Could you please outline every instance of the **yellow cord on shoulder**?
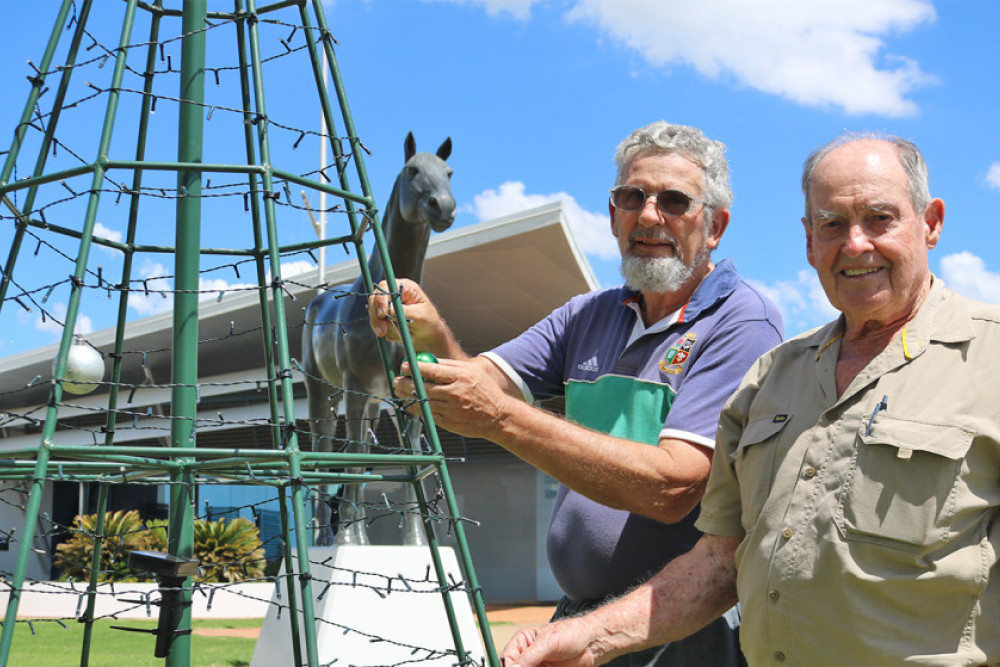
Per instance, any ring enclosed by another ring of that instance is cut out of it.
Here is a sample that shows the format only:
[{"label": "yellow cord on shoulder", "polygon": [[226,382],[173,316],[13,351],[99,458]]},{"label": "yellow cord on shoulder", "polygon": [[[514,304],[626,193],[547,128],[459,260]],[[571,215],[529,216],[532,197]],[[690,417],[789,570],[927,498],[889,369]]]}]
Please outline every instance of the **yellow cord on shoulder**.
[{"label": "yellow cord on shoulder", "polygon": [[843,331],[826,343],[818,352],[815,360],[819,361],[822,354],[826,349],[841,337],[843,336]]},{"label": "yellow cord on shoulder", "polygon": [[904,355],[907,360],[911,360],[913,357],[909,349],[907,335],[907,325],[903,327],[901,334],[901,339]]}]

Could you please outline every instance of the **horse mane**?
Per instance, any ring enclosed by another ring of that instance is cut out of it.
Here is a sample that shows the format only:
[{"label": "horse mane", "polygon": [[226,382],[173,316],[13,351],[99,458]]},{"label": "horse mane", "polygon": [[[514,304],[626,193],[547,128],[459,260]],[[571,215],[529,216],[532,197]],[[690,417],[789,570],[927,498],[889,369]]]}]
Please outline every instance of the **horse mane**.
[{"label": "horse mane", "polygon": [[[389,225],[392,215],[399,216],[399,190],[401,186],[402,176],[402,172],[395,179],[391,193],[380,219],[380,224],[383,234],[386,239],[388,245],[390,229]],[[373,283],[377,283],[385,278],[383,264],[380,255],[374,248],[370,254],[369,263],[369,270]]]}]

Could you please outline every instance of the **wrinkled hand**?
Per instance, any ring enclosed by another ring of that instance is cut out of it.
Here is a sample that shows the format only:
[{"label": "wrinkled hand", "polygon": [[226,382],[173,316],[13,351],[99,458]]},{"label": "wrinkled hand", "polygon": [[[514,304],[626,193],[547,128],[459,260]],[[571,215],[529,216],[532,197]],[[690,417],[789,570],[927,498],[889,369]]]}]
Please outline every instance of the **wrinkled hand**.
[{"label": "wrinkled hand", "polygon": [[[440,348],[439,333],[444,325],[438,312],[431,301],[416,282],[406,279],[401,279],[396,282],[404,308],[411,339],[417,349],[437,352]],[[368,311],[370,325],[375,334],[393,342],[401,342],[399,327],[388,292],[387,282],[383,281],[378,284],[374,295],[369,296]]]},{"label": "wrinkled hand", "polygon": [[[500,386],[474,361],[462,361],[451,359],[442,359],[437,363],[418,363],[418,369],[423,380],[428,402],[435,424],[460,435],[489,439],[504,422],[506,417],[518,402],[503,392]],[[416,396],[409,363],[403,363],[400,376],[394,379],[394,388],[397,396],[403,398]],[[407,411],[417,416],[420,412],[420,405],[415,403],[407,407]]]},{"label": "wrinkled hand", "polygon": [[589,644],[588,636],[572,619],[519,630],[505,647],[502,654],[505,667],[592,667],[596,664],[594,656],[588,648]]}]

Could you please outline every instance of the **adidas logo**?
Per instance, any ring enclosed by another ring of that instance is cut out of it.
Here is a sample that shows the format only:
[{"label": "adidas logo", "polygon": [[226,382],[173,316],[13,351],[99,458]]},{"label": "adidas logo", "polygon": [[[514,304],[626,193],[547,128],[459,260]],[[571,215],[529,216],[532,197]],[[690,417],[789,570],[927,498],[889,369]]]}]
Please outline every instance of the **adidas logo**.
[{"label": "adidas logo", "polygon": [[598,361],[596,355],[590,359],[585,362],[578,365],[578,369],[585,371],[597,372],[599,368],[598,365]]}]

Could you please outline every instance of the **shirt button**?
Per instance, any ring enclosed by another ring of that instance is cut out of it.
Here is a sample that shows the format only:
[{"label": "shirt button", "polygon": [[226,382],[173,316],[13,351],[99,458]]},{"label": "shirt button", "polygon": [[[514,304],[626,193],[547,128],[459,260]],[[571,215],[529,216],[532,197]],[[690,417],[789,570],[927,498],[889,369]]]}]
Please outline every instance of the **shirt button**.
[{"label": "shirt button", "polygon": [[804,471],[804,477],[807,479],[812,479],[816,474],[816,468],[809,466]]},{"label": "shirt button", "polygon": [[785,654],[781,651],[776,651],[773,656],[775,660],[779,662],[783,662],[785,659]]},{"label": "shirt button", "polygon": [[780,593],[776,590],[773,590],[769,591],[768,596],[772,601],[777,601],[780,597]]},{"label": "shirt button", "polygon": [[782,532],[782,534],[783,538],[788,539],[792,537],[794,533],[793,529],[789,528],[785,528]]}]

